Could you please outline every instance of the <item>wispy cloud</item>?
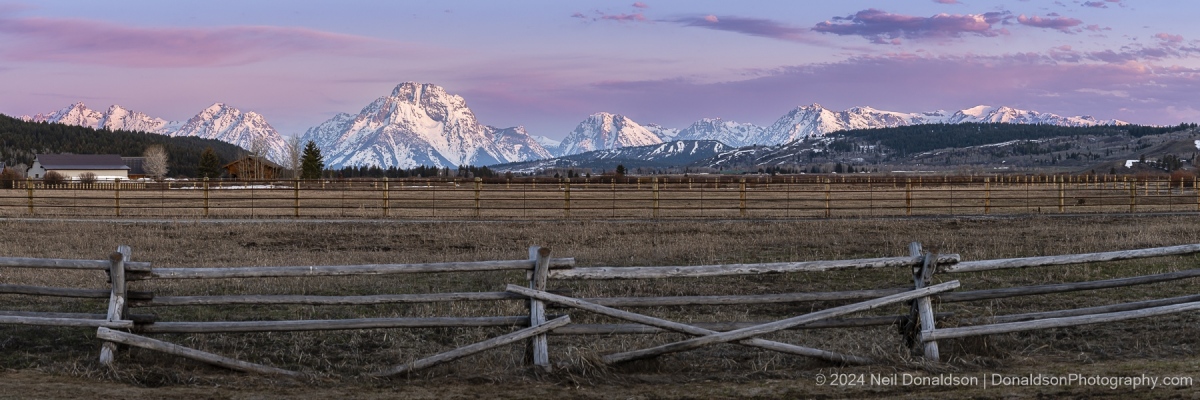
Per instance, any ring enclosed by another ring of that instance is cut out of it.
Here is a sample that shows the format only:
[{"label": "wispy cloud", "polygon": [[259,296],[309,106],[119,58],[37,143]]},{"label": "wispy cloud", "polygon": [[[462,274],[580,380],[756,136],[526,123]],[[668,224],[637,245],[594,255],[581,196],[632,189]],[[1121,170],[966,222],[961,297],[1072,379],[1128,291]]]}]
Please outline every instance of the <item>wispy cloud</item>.
[{"label": "wispy cloud", "polygon": [[945,4],[963,4],[956,0],[932,0],[936,3]]},{"label": "wispy cloud", "polygon": [[805,43],[813,43],[817,42],[808,29],[792,26],[772,20],[731,16],[702,15],[677,18],[668,21],[686,26],[732,32],[781,40]]},{"label": "wispy cloud", "polygon": [[1024,15],[1017,16],[1017,22],[1023,25],[1041,28],[1053,29],[1069,33],[1072,31],[1069,29],[1079,25],[1083,22],[1078,19],[1066,17],[1059,17],[1043,18],[1039,16],[1028,17]]},{"label": "wispy cloud", "polygon": [[239,65],[272,59],[293,54],[313,52],[343,54],[366,53],[371,49],[381,49],[385,43],[376,39],[301,28],[266,26],[241,26],[210,28],[157,28],[133,27],[98,21],[80,19],[18,18],[0,18],[0,36],[6,37],[7,44],[0,45],[0,49],[6,59],[24,61],[48,61],[72,63],[141,67],[183,67]]},{"label": "wispy cloud", "polygon": [[981,14],[967,14],[963,15],[939,14],[929,17],[895,14],[871,8],[846,17],[834,17],[832,21],[825,21],[818,24],[811,30],[824,33],[861,36],[879,44],[898,44],[900,38],[911,39],[941,37],[958,37],[967,34],[989,37],[1001,35],[1006,32],[1002,29],[994,29],[993,25],[1004,21],[1010,15],[1006,12],[992,12]]},{"label": "wispy cloud", "polygon": [[632,6],[636,8],[643,9],[650,8],[648,7],[650,6],[643,2],[639,1],[632,4]]},{"label": "wispy cloud", "polygon": [[1108,4],[1111,3],[1121,5],[1121,0],[1094,0],[1090,1],[1086,1],[1082,3],[1083,6],[1095,8],[1108,8]]}]

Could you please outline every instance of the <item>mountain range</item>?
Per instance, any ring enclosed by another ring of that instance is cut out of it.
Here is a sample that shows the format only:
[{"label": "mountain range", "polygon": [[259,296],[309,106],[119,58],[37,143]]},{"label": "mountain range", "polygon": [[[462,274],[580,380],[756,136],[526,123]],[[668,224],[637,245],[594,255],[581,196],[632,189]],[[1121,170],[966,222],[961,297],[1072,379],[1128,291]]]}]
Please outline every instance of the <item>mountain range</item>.
[{"label": "mountain range", "polygon": [[[396,86],[389,95],[378,98],[355,114],[341,113],[306,131],[300,139],[313,142],[322,150],[328,168],[370,165],[409,168],[419,165],[446,167],[462,165],[492,165],[553,158],[601,150],[654,145],[680,140],[693,141],[716,141],[733,148],[756,145],[772,146],[819,137],[841,130],[896,127],[923,124],[995,123],[1038,124],[1067,126],[1124,125],[1120,120],[1099,120],[1090,116],[1063,117],[1055,114],[1004,107],[978,106],[952,112],[942,110],[919,113],[884,111],[862,106],[836,112],[817,104],[796,107],[766,127],[714,118],[702,119],[683,129],[669,128],[654,124],[640,124],[623,115],[603,112],[588,116],[560,141],[530,134],[522,127],[498,128],[480,123],[462,97],[449,93],[438,85],[406,82]],[[53,122],[114,130],[118,129],[150,132],[173,136],[192,136],[215,139],[266,152],[271,160],[282,161],[287,153],[286,141],[259,113],[242,111],[221,103],[208,107],[187,121],[172,122],[113,105],[105,112],[90,110],[80,102],[53,113],[21,117],[28,121]]]},{"label": "mountain range", "polygon": [[108,130],[140,131],[175,137],[194,137],[219,140],[253,151],[260,151],[271,160],[282,163],[287,153],[287,145],[283,136],[270,125],[262,115],[254,112],[245,112],[222,103],[215,103],[186,121],[169,121],[115,105],[102,112],[90,109],[84,103],[80,102],[51,113],[18,117],[23,121],[59,123]]}]

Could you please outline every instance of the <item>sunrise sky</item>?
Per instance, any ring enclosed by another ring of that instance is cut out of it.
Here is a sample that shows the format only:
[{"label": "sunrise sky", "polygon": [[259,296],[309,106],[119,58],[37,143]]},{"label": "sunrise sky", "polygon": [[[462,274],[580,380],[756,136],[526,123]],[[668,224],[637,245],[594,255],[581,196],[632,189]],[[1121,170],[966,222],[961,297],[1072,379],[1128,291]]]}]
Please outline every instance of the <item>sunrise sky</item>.
[{"label": "sunrise sky", "polygon": [[339,112],[356,112],[403,81],[434,83],[464,97],[482,123],[500,127],[525,125],[531,134],[562,138],[589,114],[602,111],[624,114],[639,122],[682,128],[704,116],[767,125],[796,106],[817,103],[836,110],[857,106],[904,112],[955,110],[983,104],[1151,124],[1200,121],[1200,3],[1191,0],[993,1],[957,0],[867,1],[337,1],[109,1],[0,2],[0,113],[18,115],[52,112],[80,100],[98,111],[115,104],[171,120],[187,119],[216,101],[263,114],[283,135],[296,135]]}]

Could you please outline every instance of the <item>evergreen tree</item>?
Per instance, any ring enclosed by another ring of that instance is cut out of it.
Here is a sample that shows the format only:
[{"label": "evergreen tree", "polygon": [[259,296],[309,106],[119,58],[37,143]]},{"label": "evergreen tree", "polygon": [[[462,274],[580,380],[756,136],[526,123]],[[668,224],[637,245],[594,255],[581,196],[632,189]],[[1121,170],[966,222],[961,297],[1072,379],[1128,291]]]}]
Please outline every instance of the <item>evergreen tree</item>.
[{"label": "evergreen tree", "polygon": [[615,172],[618,177],[624,176],[627,172],[626,167],[622,164],[621,164],[616,167],[616,171]]},{"label": "evergreen tree", "polygon": [[321,152],[316,146],[314,142],[310,140],[305,147],[301,159],[301,179],[320,179],[321,173],[325,166]]},{"label": "evergreen tree", "polygon": [[206,147],[201,154],[198,169],[198,174],[199,178],[207,178],[214,179],[220,177],[221,173],[221,162],[215,151],[210,147]]}]

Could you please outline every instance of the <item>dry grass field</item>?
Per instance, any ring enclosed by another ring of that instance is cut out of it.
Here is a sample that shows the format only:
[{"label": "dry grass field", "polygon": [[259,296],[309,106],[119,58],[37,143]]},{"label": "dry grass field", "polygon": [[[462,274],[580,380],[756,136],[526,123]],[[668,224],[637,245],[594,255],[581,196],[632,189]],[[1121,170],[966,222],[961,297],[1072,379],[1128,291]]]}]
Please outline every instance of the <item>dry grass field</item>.
[{"label": "dry grass field", "polygon": [[[1196,397],[1197,387],[1118,388],[1088,386],[926,387],[869,385],[839,386],[818,383],[834,374],[953,374],[964,376],[1048,374],[1135,375],[1200,377],[1200,337],[1194,333],[1200,316],[1188,313],[1107,324],[942,341],[943,364],[930,364],[909,355],[895,327],[785,331],[766,338],[876,358],[877,366],[847,367],[728,344],[613,368],[598,366],[597,356],[683,339],[682,335],[550,336],[551,360],[562,367],[552,373],[537,373],[523,366],[524,345],[504,347],[402,378],[375,380],[363,375],[508,332],[512,328],[394,329],[293,333],[167,334],[154,337],[207,351],[312,374],[311,381],[296,382],[229,371],[145,350],[122,349],[112,371],[95,361],[100,347],[92,329],[0,326],[0,397],[126,397],[251,398],[277,397],[448,398],[641,398],[1042,397]],[[558,257],[575,257],[579,266],[645,266],[819,260],[903,256],[910,241],[969,260],[1076,253],[1200,243],[1200,217],[1097,215],[907,219],[840,219],[689,221],[604,221],[598,220],[409,222],[393,220],[336,223],[313,221],[200,221],[154,222],[0,221],[0,256],[103,259],[121,243],[133,246],[133,260],[153,262],[156,267],[275,266],[525,259],[528,245],[546,246]],[[165,295],[246,293],[359,294],[497,291],[526,279],[520,271],[363,277],[132,282],[131,288]],[[569,290],[577,297],[782,293],[902,287],[911,284],[911,272],[894,269],[775,275],[630,281],[550,281],[551,290]],[[135,309],[134,313],[153,312],[163,321],[178,321],[526,314],[522,301],[492,302],[350,306],[223,306]],[[1195,281],[1182,280],[1128,288],[937,305],[937,311],[956,313],[938,326],[960,325],[962,316],[978,317],[1088,306],[1196,294]],[[1192,269],[1200,258],[1189,256],[1125,262],[937,276],[938,281],[961,279],[964,290],[1091,280]],[[645,307],[636,311],[679,321],[771,321],[843,303],[827,302],[744,306]],[[0,282],[102,288],[106,279],[97,272],[48,273],[36,270],[0,269]],[[101,312],[103,301],[48,299],[3,294],[0,310]],[[549,314],[570,313],[575,322],[614,322],[577,311],[551,308]],[[896,305],[871,312],[875,315],[907,314],[907,306]]]}]

